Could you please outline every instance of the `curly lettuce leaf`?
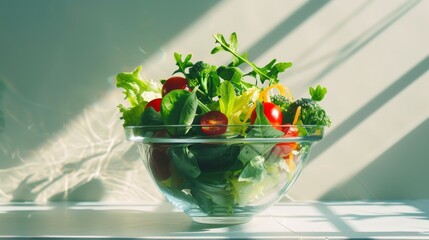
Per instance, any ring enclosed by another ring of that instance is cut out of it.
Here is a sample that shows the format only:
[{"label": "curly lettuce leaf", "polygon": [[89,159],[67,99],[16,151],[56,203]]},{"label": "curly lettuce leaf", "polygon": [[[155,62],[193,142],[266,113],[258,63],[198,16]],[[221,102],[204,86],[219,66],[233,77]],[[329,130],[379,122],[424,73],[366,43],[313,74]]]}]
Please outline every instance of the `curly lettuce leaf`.
[{"label": "curly lettuce leaf", "polygon": [[150,80],[142,80],[140,77],[141,65],[135,69],[135,72],[125,72],[119,73],[116,77],[116,87],[124,89],[123,94],[125,95],[125,99],[130,103],[130,107],[127,107],[122,104],[118,105],[119,109],[123,116],[120,118],[124,120],[124,126],[140,125],[143,112],[146,105],[149,101],[155,98],[161,97],[161,84]]}]

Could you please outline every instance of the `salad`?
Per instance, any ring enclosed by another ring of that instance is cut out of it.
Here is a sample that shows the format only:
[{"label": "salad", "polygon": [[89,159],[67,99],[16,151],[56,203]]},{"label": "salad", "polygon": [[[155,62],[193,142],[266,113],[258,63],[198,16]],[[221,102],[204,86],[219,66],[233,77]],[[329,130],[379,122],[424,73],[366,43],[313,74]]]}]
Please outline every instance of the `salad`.
[{"label": "salad", "polygon": [[[326,88],[319,85],[314,88],[310,86],[308,98],[293,99],[291,92],[287,87],[279,83],[279,75],[292,66],[291,62],[278,62],[274,59],[263,66],[258,66],[248,58],[247,53],[239,53],[236,33],[232,33],[228,40],[221,34],[213,34],[216,46],[211,50],[211,54],[228,53],[233,57],[228,65],[216,66],[203,61],[194,61],[191,54],[185,55],[174,53],[177,69],[169,78],[158,81],[140,79],[141,66],[132,72],[124,72],[117,75],[117,87],[122,89],[129,106],[119,105],[124,127],[141,127],[141,135],[167,138],[193,139],[206,138],[210,139],[293,138],[309,135],[321,130],[317,127],[330,126],[331,122],[330,118],[320,103],[327,92]],[[308,153],[310,144],[291,141],[247,144],[241,142],[224,144],[208,143],[190,143],[184,142],[172,144],[147,143],[141,151],[149,155],[149,167],[159,187],[169,200],[179,199],[197,206],[206,214],[214,214],[220,210],[232,214],[237,208],[257,202],[264,195],[277,188],[280,182],[292,181],[299,156]],[[250,69],[247,73],[242,69]]]}]

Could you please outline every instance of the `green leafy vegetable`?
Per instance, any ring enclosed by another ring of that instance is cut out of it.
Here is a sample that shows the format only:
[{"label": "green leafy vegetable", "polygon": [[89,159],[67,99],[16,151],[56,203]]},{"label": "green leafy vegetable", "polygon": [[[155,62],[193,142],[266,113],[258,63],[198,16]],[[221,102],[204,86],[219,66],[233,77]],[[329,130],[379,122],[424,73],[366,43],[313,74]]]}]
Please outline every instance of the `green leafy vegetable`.
[{"label": "green leafy vegetable", "polygon": [[[165,125],[191,125],[196,114],[198,104],[195,92],[190,92],[185,90],[177,89],[170,92],[164,96],[161,105],[161,113],[162,119]],[[171,134],[176,135],[186,134],[189,128],[182,129],[178,128],[168,128],[168,130]]]},{"label": "green leafy vegetable", "polygon": [[240,150],[240,146],[236,145],[217,144],[213,144],[202,144],[190,145],[189,149],[194,155],[197,160],[199,165],[202,172],[205,173],[221,172],[229,170],[234,167],[237,163],[237,156]]},{"label": "green leafy vegetable", "polygon": [[278,78],[278,74],[285,71],[285,70],[293,65],[289,62],[282,62],[276,64],[276,59],[273,60],[265,66],[261,68],[247,58],[247,54],[240,55],[237,50],[238,46],[236,33],[235,32],[230,35],[230,42],[228,43],[222,34],[217,34],[213,35],[216,41],[219,45],[214,48],[210,53],[214,54],[220,51],[225,51],[231,53],[233,56],[233,61],[232,66],[237,66],[242,63],[248,64],[253,70],[253,71],[246,75],[258,76],[262,84],[268,79],[270,84],[274,84],[279,82]]},{"label": "green leafy vegetable", "polygon": [[170,148],[169,153],[172,159],[172,161],[179,174],[183,176],[183,177],[194,178],[198,177],[201,173],[198,163],[193,153],[189,150],[187,146],[177,146],[179,147],[174,147]]},{"label": "green leafy vegetable", "polygon": [[321,101],[324,97],[327,92],[327,89],[325,87],[321,87],[319,84],[315,89],[311,87],[310,86],[309,90],[311,97],[311,99],[315,101]]},{"label": "green leafy vegetable", "polygon": [[122,115],[122,119],[124,119],[124,126],[139,125],[141,124],[141,117],[145,107],[148,101],[160,95],[161,86],[153,81],[147,80],[142,80],[139,75],[140,75],[141,67],[137,67],[135,71],[130,73],[128,72],[119,73],[116,77],[116,86],[119,88],[123,88],[124,90],[125,99],[128,100],[131,106],[128,108],[121,104],[118,106]]},{"label": "green leafy vegetable", "polygon": [[[264,162],[265,164],[265,159],[262,155],[257,155],[250,159],[250,160],[240,175],[238,181],[258,182],[264,178],[266,173],[265,171]],[[273,148],[272,147],[271,145],[269,149]]]},{"label": "green leafy vegetable", "polygon": [[187,54],[184,60],[182,60],[182,55],[178,53],[175,52],[174,55],[175,61],[176,59],[176,65],[180,68],[173,72],[173,74],[178,73],[183,73],[186,77],[187,75],[185,70],[193,65],[191,61],[190,63],[190,59],[192,58],[192,54]]},{"label": "green leafy vegetable", "polygon": [[230,67],[222,66],[218,68],[217,72],[219,76],[223,79],[231,82],[235,84],[240,84],[241,81],[244,74],[239,67]]},{"label": "green leafy vegetable", "polygon": [[154,108],[150,107],[149,107],[145,109],[141,117],[141,124],[144,125],[162,125],[163,123],[161,115],[161,113],[156,111]]},{"label": "green leafy vegetable", "polygon": [[126,108],[121,104],[117,106],[119,107],[121,114],[122,112],[122,117],[121,117],[124,121],[124,126],[135,126],[142,125],[142,114],[147,103],[146,101],[140,103],[140,104],[133,107]]},{"label": "green leafy vegetable", "polygon": [[224,114],[230,119],[234,112],[233,111],[234,106],[235,102],[235,98],[236,98],[233,85],[229,82],[227,81],[223,81],[225,82],[222,82],[219,88],[220,95],[219,104],[220,108],[220,112]]},{"label": "green leafy vegetable", "polygon": [[220,210],[227,213],[232,213],[232,207],[234,204],[234,198],[231,192],[225,191],[227,186],[226,181],[221,173],[220,177],[218,174],[213,176],[212,175],[202,176],[195,180],[190,179],[190,187],[191,193],[194,198],[203,211],[207,213],[215,213],[215,211],[219,211],[219,208],[223,210]]}]

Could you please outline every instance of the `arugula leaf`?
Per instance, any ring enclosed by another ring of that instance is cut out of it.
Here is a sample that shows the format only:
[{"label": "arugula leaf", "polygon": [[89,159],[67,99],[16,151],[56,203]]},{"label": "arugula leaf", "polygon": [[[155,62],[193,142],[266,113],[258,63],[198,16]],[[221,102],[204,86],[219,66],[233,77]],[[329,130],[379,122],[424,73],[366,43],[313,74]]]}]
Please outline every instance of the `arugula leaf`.
[{"label": "arugula leaf", "polygon": [[175,52],[174,55],[174,59],[175,57],[176,65],[180,68],[173,72],[173,74],[178,73],[182,73],[186,76],[187,76],[186,69],[192,66],[193,65],[191,61],[190,63],[190,59],[192,58],[192,54],[185,55],[187,56],[185,58],[182,62],[182,54]]},{"label": "arugula leaf", "polygon": [[268,79],[271,85],[279,82],[278,78],[278,74],[285,71],[285,70],[293,65],[289,62],[283,62],[275,64],[276,60],[273,60],[264,67],[260,68],[254,63],[249,60],[246,53],[239,55],[237,48],[238,46],[236,33],[234,31],[230,37],[229,43],[227,42],[222,34],[217,34],[213,35],[216,41],[219,45],[214,48],[210,53],[214,54],[221,51],[225,51],[230,53],[234,56],[232,62],[229,66],[235,67],[243,63],[247,64],[254,70],[245,75],[250,75],[254,77],[258,76],[262,85]]},{"label": "arugula leaf", "polygon": [[[270,81],[269,85],[277,84],[279,82],[278,78],[278,74],[285,71],[288,68],[292,66],[292,62],[282,62],[276,63],[276,59],[274,59],[265,66],[261,68],[258,68],[260,72],[264,73],[263,75],[259,75],[260,80],[263,84],[266,80]],[[254,70],[244,75],[246,76],[249,75],[255,77],[259,74]]]},{"label": "arugula leaf", "polygon": [[321,87],[319,84],[315,89],[311,87],[310,86],[309,90],[311,97],[311,99],[315,101],[321,101],[323,99],[327,92],[327,88],[325,87]]},{"label": "arugula leaf", "polygon": [[[161,113],[162,119],[165,125],[191,125],[195,117],[198,106],[197,98],[195,92],[190,92],[185,90],[177,89],[170,92],[164,96],[161,105]],[[167,129],[171,134],[176,135],[186,134],[189,129],[188,127],[183,129],[175,128],[169,128]]]},{"label": "arugula leaf", "polygon": [[[228,43],[222,34],[217,34],[213,35],[216,41],[220,46],[215,47],[211,52],[212,54],[216,53],[220,51],[225,51],[231,53],[234,57],[239,59],[239,61],[246,63],[253,68],[257,75],[264,76],[264,77],[269,78],[268,76],[267,76],[262,72],[260,70],[254,63],[249,61],[247,58],[247,54],[243,55],[240,55],[237,51],[237,39],[236,34],[237,33],[233,32],[230,38],[230,42],[232,39],[232,42]],[[234,61],[237,62],[237,60]]]}]

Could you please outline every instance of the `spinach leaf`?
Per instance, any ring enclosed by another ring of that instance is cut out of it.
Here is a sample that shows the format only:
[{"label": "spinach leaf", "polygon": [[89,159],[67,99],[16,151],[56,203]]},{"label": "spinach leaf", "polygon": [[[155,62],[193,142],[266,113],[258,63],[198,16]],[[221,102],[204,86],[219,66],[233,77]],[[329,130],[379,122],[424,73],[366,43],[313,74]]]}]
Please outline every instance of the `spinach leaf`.
[{"label": "spinach leaf", "polygon": [[189,150],[187,145],[184,146],[182,145],[174,147],[173,147],[169,149],[169,155],[171,156],[172,162],[179,174],[184,177],[189,178],[194,178],[198,177],[201,173],[201,171],[197,161],[194,154],[190,151]]},{"label": "spinach leaf", "polygon": [[145,109],[141,117],[141,124],[144,125],[162,125],[163,123],[161,116],[161,113],[156,111],[154,108],[150,107],[147,107],[149,108]]},{"label": "spinach leaf", "polygon": [[225,178],[223,174],[219,175],[214,175],[210,174],[210,175],[203,177],[204,176],[199,177],[196,181],[190,180],[190,187],[191,193],[194,198],[203,211],[207,213],[226,212],[232,213],[232,209],[234,204],[234,197],[231,192],[225,190],[227,186]]},{"label": "spinach leaf", "polygon": [[247,137],[252,137],[273,138],[277,138],[283,136],[284,134],[283,132],[272,127],[270,122],[264,113],[264,108],[261,102],[259,101],[258,100],[256,107],[256,118],[254,122],[254,126],[255,125],[247,135]]},{"label": "spinach leaf", "polygon": [[223,144],[197,144],[189,146],[189,150],[193,153],[198,162],[202,173],[206,173],[223,172],[231,169],[235,167],[239,161],[237,159],[238,154],[240,150],[240,145],[238,144],[229,145]]},{"label": "spinach leaf", "polygon": [[220,66],[217,70],[217,72],[218,76],[225,80],[230,81],[236,84],[239,84],[242,80],[242,78],[244,74],[238,67],[230,67]]},{"label": "spinach leaf", "polygon": [[[197,98],[195,92],[191,92],[181,89],[177,89],[170,92],[164,96],[161,105],[161,114],[164,125],[191,125],[196,114],[198,106]],[[189,131],[190,127],[183,128],[171,127],[166,129],[173,135],[180,135],[185,134]]]}]

